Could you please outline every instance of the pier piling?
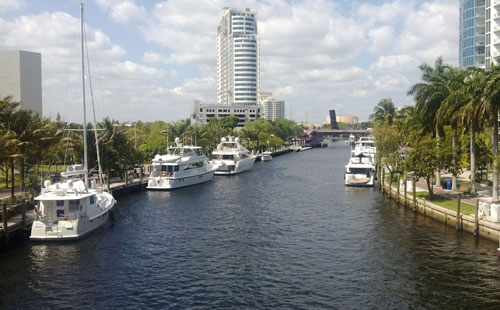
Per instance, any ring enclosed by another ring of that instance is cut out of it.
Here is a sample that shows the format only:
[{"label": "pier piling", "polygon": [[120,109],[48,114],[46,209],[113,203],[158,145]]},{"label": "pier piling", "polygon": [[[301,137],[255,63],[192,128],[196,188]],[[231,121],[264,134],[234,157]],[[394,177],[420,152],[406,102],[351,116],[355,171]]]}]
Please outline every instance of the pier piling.
[{"label": "pier piling", "polygon": [[415,212],[418,213],[418,209],[416,197],[416,180],[414,176],[412,179],[413,198],[413,204]]},{"label": "pier piling", "polygon": [[457,231],[461,230],[461,220],[460,215],[461,199],[461,195],[459,192],[457,195],[457,203],[456,220],[456,229]]},{"label": "pier piling", "polygon": [[404,205],[406,208],[408,204],[407,193],[407,177],[405,174],[403,178],[404,186]]},{"label": "pier piling", "polygon": [[397,176],[397,202],[400,203],[400,173],[398,173]]},{"label": "pier piling", "polygon": [[475,203],[475,210],[474,227],[474,236],[478,237],[479,235],[479,218],[478,220],[479,199],[477,199]]},{"label": "pier piling", "polygon": [[5,201],[3,201],[2,204],[2,215],[3,229],[5,237],[6,242],[8,243],[9,235],[8,230],[8,226],[7,209],[7,205]]}]

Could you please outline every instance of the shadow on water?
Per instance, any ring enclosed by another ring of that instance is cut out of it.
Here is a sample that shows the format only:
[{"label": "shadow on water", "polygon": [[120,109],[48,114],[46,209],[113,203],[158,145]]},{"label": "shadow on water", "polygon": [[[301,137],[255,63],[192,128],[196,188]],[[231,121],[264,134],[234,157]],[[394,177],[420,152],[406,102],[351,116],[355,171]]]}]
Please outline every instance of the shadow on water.
[{"label": "shadow on water", "polygon": [[458,235],[454,229],[412,212],[381,196],[376,189],[344,188],[343,171],[349,155],[349,148],[340,142],[330,147],[276,157],[270,162],[257,162],[251,171],[231,177],[215,176],[213,182],[169,192],[149,191],[119,198],[114,214],[115,226],[102,228],[79,242],[67,244],[37,244],[28,242],[0,253],[0,304],[5,308],[243,308],[439,308],[494,307],[500,298],[497,287],[500,264],[495,252],[496,244],[483,240],[476,241],[470,234]]}]

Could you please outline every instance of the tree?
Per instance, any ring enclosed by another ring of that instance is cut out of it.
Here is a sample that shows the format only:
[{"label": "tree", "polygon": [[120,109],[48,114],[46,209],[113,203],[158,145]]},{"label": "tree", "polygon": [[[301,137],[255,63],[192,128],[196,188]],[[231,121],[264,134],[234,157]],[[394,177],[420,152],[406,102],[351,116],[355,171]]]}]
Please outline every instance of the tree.
[{"label": "tree", "polygon": [[395,114],[395,108],[394,104],[390,98],[386,98],[379,101],[378,105],[374,108],[374,113],[370,116],[370,120],[371,120],[377,123],[385,123],[389,125],[392,125]]}]

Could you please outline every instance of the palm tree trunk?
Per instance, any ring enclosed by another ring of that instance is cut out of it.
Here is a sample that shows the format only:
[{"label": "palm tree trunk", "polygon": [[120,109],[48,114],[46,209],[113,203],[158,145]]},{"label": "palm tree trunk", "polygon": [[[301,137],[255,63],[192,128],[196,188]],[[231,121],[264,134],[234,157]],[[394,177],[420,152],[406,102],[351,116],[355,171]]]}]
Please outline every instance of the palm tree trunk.
[{"label": "palm tree trunk", "polygon": [[494,120],[493,121],[493,133],[492,142],[493,162],[492,167],[493,165],[492,172],[493,176],[492,177],[492,201],[494,202],[498,201],[498,170],[497,166],[498,162],[497,163],[498,149],[498,107],[495,107],[493,113]]},{"label": "palm tree trunk", "polygon": [[21,161],[20,173],[21,181],[21,192],[24,192],[25,188],[25,164],[24,157]]},{"label": "palm tree trunk", "polygon": [[[457,131],[456,127],[453,127],[452,130],[452,142],[453,156],[454,166],[456,166],[457,148],[458,142],[458,138]],[[451,190],[456,191],[457,189],[457,176],[455,172],[452,176],[452,186]]]},{"label": "palm tree trunk", "polygon": [[475,176],[476,165],[475,138],[475,121],[473,120],[471,121],[470,138],[470,168],[471,188],[471,193],[472,195],[476,195]]},{"label": "palm tree trunk", "polygon": [[[441,186],[440,177],[440,171],[438,168],[435,173],[435,186]],[[440,139],[438,127],[436,125],[436,148],[439,148],[439,141]]]},{"label": "palm tree trunk", "polygon": [[9,188],[8,184],[9,178],[9,167],[8,162],[5,162],[5,187],[8,188]]}]

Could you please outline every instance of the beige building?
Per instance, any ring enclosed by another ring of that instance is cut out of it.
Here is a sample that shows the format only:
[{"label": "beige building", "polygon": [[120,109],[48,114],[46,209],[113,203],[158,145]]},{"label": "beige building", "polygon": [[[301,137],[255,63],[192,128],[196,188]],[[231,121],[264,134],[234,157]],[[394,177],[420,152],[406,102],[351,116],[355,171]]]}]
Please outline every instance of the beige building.
[{"label": "beige building", "polygon": [[4,50],[0,52],[0,96],[3,98],[11,95],[14,102],[20,102],[20,107],[24,109],[31,110],[42,117],[42,88],[41,65],[41,54],[32,52]]},{"label": "beige building", "polygon": [[[357,124],[359,123],[359,119],[357,116],[341,115],[337,115],[336,118],[337,122],[351,125]],[[329,124],[330,124],[330,118],[329,114],[326,118],[326,123]]]}]

